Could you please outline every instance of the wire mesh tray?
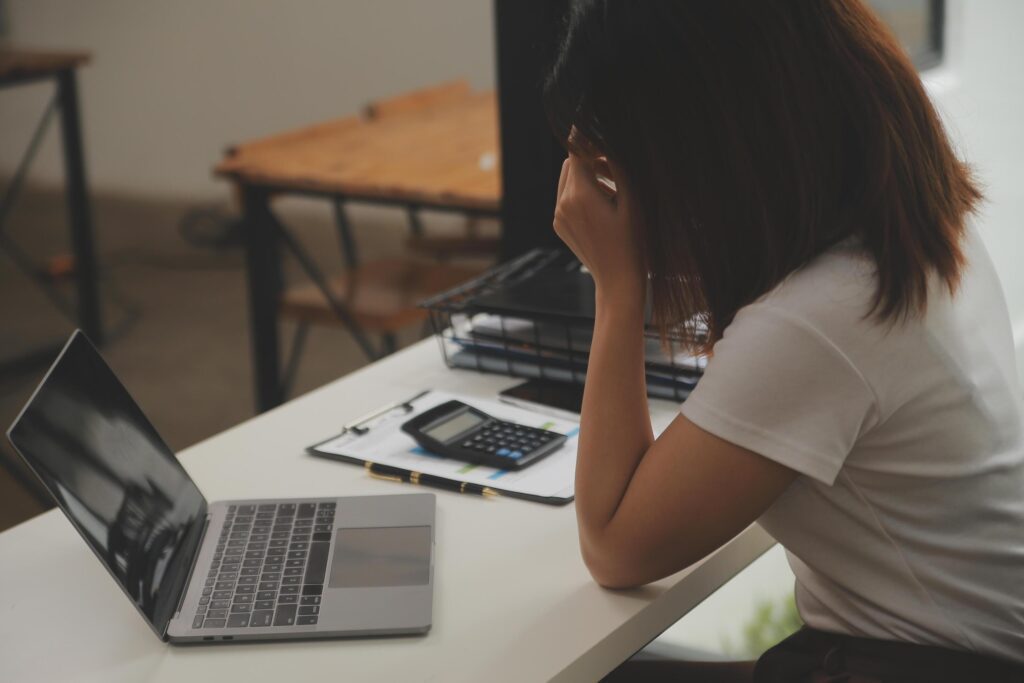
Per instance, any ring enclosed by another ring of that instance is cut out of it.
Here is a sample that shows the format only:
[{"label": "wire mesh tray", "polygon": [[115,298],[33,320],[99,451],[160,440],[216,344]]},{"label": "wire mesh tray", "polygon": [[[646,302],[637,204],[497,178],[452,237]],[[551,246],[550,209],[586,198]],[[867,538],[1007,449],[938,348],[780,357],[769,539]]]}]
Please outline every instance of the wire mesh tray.
[{"label": "wire mesh tray", "polygon": [[[571,260],[561,251],[537,249],[499,266],[464,284],[426,300],[419,304],[427,311],[446,366],[516,377],[584,385],[593,329],[593,284],[590,276],[580,272],[578,262]],[[688,396],[703,372],[705,357],[691,355],[680,339],[670,337],[664,345],[655,329],[649,328],[645,331],[647,390],[650,397],[682,401]]]}]

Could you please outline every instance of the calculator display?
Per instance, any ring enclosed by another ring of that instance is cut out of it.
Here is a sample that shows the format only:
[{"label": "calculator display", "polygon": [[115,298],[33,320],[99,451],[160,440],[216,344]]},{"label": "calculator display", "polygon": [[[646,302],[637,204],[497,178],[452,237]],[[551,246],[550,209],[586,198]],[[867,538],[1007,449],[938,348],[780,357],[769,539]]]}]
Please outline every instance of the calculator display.
[{"label": "calculator display", "polygon": [[520,470],[560,449],[567,440],[567,436],[542,428],[537,428],[500,420],[458,400],[449,400],[426,410],[406,421],[401,427],[402,431],[411,436],[422,449],[434,455],[503,470]]},{"label": "calculator display", "polygon": [[465,411],[449,420],[431,428],[424,430],[424,434],[440,442],[446,442],[453,437],[484,422],[486,419],[469,411]]}]

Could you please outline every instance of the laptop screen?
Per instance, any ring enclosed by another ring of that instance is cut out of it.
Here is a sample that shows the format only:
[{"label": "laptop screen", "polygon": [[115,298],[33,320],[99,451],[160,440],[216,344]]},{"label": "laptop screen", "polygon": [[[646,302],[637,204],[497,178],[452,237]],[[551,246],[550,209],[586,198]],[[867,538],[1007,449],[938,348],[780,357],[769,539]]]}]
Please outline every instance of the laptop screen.
[{"label": "laptop screen", "polygon": [[88,339],[80,332],[75,333],[8,433],[12,444],[54,497],[56,501],[161,638],[173,616],[199,542],[206,514],[206,500]]}]

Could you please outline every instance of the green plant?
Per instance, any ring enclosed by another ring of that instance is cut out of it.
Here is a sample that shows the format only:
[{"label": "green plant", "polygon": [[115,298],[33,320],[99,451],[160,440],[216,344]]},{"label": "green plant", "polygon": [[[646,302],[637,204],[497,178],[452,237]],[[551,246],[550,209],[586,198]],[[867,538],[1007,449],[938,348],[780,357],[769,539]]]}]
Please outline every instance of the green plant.
[{"label": "green plant", "polygon": [[739,658],[757,658],[766,650],[798,630],[803,624],[797,610],[795,600],[791,594],[781,600],[777,601],[762,599],[756,602],[753,615],[743,628],[742,643],[735,646],[728,637],[724,639],[723,648],[729,655]]}]

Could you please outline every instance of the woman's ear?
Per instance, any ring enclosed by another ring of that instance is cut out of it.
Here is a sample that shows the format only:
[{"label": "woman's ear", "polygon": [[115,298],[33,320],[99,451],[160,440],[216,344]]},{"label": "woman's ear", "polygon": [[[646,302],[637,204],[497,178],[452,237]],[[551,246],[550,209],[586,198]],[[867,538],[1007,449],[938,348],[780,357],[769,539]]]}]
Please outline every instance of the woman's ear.
[{"label": "woman's ear", "polygon": [[617,185],[614,171],[606,156],[597,156],[591,163],[595,178],[599,187],[609,198],[614,199],[617,194]]}]

